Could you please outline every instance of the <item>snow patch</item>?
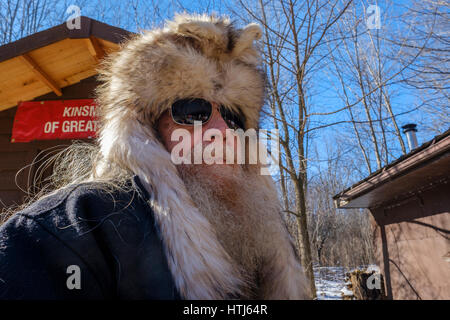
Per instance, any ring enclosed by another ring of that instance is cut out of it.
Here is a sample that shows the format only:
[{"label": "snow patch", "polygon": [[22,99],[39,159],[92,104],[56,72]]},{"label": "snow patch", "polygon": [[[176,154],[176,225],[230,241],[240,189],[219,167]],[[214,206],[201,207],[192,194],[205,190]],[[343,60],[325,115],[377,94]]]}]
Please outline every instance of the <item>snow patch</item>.
[{"label": "snow patch", "polygon": [[314,269],[315,282],[317,291],[316,292],[318,300],[343,300],[343,294],[352,296],[354,294],[346,288],[345,273],[348,272],[348,269],[341,267],[320,267],[316,266]]}]

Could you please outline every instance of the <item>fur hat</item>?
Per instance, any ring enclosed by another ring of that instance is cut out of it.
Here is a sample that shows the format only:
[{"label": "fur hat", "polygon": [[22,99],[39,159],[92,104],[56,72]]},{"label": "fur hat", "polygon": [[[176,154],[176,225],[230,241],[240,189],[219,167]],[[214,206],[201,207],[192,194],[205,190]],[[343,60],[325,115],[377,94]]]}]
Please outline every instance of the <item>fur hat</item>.
[{"label": "fur hat", "polygon": [[153,30],[137,36],[126,42],[121,50],[105,61],[101,77],[106,83],[99,89],[99,98],[101,105],[132,104],[135,111],[142,112],[151,124],[178,99],[191,98],[200,98],[217,103],[245,115],[245,128],[257,128],[260,111],[265,99],[265,77],[260,68],[260,55],[253,42],[261,37],[262,31],[258,25],[250,24],[242,29],[236,29],[229,19],[203,15],[175,15],[174,21],[168,22],[164,29]]},{"label": "fur hat", "polygon": [[[260,111],[264,101],[265,89],[265,78],[259,67],[260,58],[253,42],[262,36],[258,25],[251,24],[241,30],[234,28],[228,19],[205,16],[179,15],[163,29],[155,30],[136,36],[125,43],[120,51],[113,54],[104,62],[99,78],[105,83],[98,87],[97,96],[100,123],[99,140],[102,161],[98,161],[94,166],[93,178],[108,177],[117,167],[136,174],[150,194],[149,205],[153,211],[163,242],[168,264],[178,290],[182,297],[190,299],[221,299],[239,296],[244,283],[230,256],[221,245],[213,228],[207,219],[194,204],[168,152],[159,139],[154,129],[156,120],[177,99],[193,97],[215,102],[242,113],[246,119],[245,128],[257,128]],[[304,276],[293,249],[286,250],[279,250],[275,258],[280,267],[274,275],[271,297],[286,299],[304,298]],[[271,176],[266,176],[261,188],[270,188],[276,194]]]}]

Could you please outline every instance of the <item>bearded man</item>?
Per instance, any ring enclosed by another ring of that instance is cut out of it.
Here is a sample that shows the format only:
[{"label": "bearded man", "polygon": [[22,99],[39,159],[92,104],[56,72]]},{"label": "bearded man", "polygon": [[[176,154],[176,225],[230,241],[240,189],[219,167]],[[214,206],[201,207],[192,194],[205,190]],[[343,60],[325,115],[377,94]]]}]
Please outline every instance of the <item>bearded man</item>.
[{"label": "bearded man", "polygon": [[[258,129],[259,114],[264,103],[266,83],[255,41],[261,37],[261,30],[255,23],[238,30],[228,19],[208,16],[179,15],[163,29],[153,30],[128,40],[120,51],[107,58],[100,73],[101,84],[97,93],[100,126],[98,148],[93,148],[90,155],[71,159],[76,165],[65,173],[72,177],[67,185],[49,194],[12,216],[0,229],[0,299],[304,299],[309,297],[306,280],[282,217],[276,189],[270,176],[260,174],[260,165],[240,164],[173,163],[173,151],[179,142],[172,139],[176,129],[183,129],[190,136],[188,152],[181,155],[186,161],[200,142],[205,149],[210,143],[222,142],[228,129]],[[224,152],[214,156],[226,155],[225,150],[236,150],[235,139],[224,143]],[[195,125],[201,124],[201,138],[195,137]]]}]

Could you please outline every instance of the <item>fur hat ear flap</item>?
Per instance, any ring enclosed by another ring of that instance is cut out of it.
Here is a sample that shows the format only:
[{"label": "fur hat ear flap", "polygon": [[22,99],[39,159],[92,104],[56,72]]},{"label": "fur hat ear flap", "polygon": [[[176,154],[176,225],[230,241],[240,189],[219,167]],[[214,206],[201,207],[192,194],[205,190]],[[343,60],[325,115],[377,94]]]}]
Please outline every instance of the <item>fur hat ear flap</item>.
[{"label": "fur hat ear flap", "polygon": [[201,21],[185,21],[187,22],[180,23],[177,27],[176,32],[181,35],[193,38],[200,42],[207,40],[213,42],[216,46],[224,51],[226,50],[228,42],[228,37],[226,33],[224,28],[221,28],[213,23],[209,22]]},{"label": "fur hat ear flap", "polygon": [[233,47],[232,54],[234,57],[238,57],[244,55],[247,49],[253,49],[253,42],[261,38],[262,34],[261,28],[258,24],[252,23],[243,28],[240,33]]}]

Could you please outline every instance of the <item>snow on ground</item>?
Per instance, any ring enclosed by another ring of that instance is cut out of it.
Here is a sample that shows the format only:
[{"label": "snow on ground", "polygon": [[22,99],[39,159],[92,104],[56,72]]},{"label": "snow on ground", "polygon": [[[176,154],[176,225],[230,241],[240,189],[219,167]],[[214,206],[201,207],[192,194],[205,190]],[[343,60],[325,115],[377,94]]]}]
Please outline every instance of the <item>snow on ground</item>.
[{"label": "snow on ground", "polygon": [[368,266],[366,270],[366,272],[371,272],[380,273],[380,269],[379,266],[371,264],[371,265]]},{"label": "snow on ground", "polygon": [[351,291],[347,290],[345,280],[345,273],[348,272],[348,269],[341,267],[320,267],[316,266],[314,269],[315,282],[317,291],[317,300],[342,300],[342,294],[345,293],[346,295],[351,294]]},{"label": "snow on ground", "polygon": [[348,296],[352,296],[354,294],[349,290],[347,288],[345,278],[345,273],[350,272],[357,269],[360,270],[366,270],[366,272],[370,272],[374,271],[379,274],[380,270],[379,267],[375,265],[371,265],[367,266],[362,266],[354,268],[349,269],[344,267],[324,267],[314,266],[314,272],[316,288],[317,300],[343,300],[343,294]]}]

